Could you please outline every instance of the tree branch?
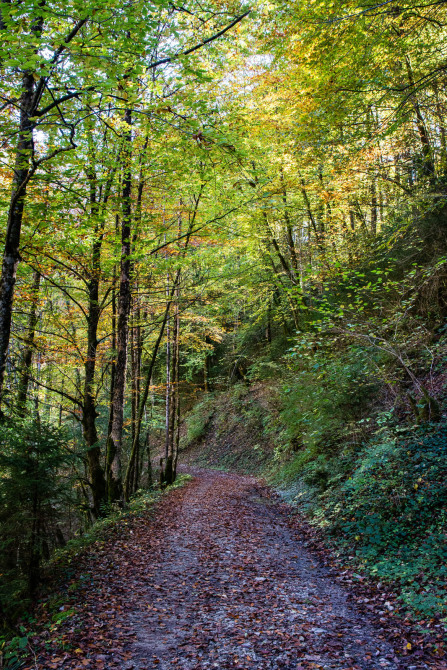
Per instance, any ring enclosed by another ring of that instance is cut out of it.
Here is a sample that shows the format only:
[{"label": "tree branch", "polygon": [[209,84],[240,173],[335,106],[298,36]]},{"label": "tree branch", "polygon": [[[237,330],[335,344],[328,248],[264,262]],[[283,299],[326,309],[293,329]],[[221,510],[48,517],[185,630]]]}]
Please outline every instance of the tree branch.
[{"label": "tree branch", "polygon": [[234,20],[227,26],[220,31],[191,48],[183,52],[181,52],[172,56],[161,59],[152,63],[148,65],[148,69],[152,69],[160,65],[164,64],[169,63],[182,56],[185,56],[190,54],[208,44],[216,40],[241,21],[252,11],[248,10]]}]

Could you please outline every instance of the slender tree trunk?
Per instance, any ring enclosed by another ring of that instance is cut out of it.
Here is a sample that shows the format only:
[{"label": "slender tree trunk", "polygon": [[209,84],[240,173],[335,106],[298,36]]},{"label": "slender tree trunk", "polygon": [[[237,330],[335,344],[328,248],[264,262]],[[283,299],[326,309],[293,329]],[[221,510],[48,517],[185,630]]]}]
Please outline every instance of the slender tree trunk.
[{"label": "slender tree trunk", "polygon": [[1,277],[0,282],[0,404],[3,398],[3,390],[7,356],[11,327],[13,299],[17,270],[20,259],[19,251],[21,230],[26,192],[34,146],[33,136],[34,124],[31,120],[33,109],[33,100],[35,84],[35,80],[32,72],[26,71],[22,77],[22,94],[19,102],[20,114],[20,120],[14,172],[7,224]]},{"label": "slender tree trunk", "polygon": [[133,317],[137,321],[132,325],[131,337],[132,351],[131,349],[132,372],[132,446],[136,444],[135,452],[132,456],[132,466],[129,470],[129,493],[137,491],[139,483],[140,461],[140,446],[139,441],[135,443],[135,439],[138,416],[138,406],[140,395],[141,354],[142,349],[140,320],[141,316],[139,307],[137,304]]},{"label": "slender tree trunk", "polygon": [[299,272],[298,261],[293,235],[293,231],[288,209],[287,197],[287,193],[284,178],[283,170],[281,167],[280,171],[281,191],[284,208],[284,218],[286,230],[287,245],[289,250],[294,277],[296,278]]},{"label": "slender tree trunk", "polygon": [[[180,324],[179,313],[181,271],[180,267],[177,272],[174,290],[176,298],[173,319],[172,356],[172,369],[170,373],[170,387],[169,420],[167,430],[168,453],[167,454],[164,481],[169,485],[175,481],[176,476],[177,458],[178,458],[176,446],[177,442],[177,429],[179,422],[179,394],[178,390],[179,376],[179,328]],[[181,212],[182,202],[180,199],[180,211],[178,219],[178,234],[180,238],[182,227],[182,216]]]},{"label": "slender tree trunk", "polygon": [[324,240],[322,232],[321,227],[319,228],[315,219],[305,185],[304,179],[301,177],[301,185],[300,189],[302,194],[309,220],[309,231],[311,225],[314,232],[315,238],[319,252],[320,257],[323,263],[327,265],[325,253]]},{"label": "slender tree trunk", "polygon": [[41,276],[39,271],[33,272],[33,284],[31,290],[31,299],[30,312],[21,366],[17,400],[17,412],[20,417],[26,416],[26,405],[29,383],[31,375],[31,368],[34,345],[35,330],[38,319],[38,302]]},{"label": "slender tree trunk", "polygon": [[[417,127],[422,150],[423,161],[422,174],[429,178],[433,182],[435,175],[435,168],[433,160],[433,154],[428,133],[418,100],[415,92],[413,92],[412,97],[413,106],[415,113]],[[407,73],[410,87],[413,91],[415,90],[414,79],[410,59],[406,55],[405,60],[407,69]]]},{"label": "slender tree trunk", "polygon": [[[169,455],[171,423],[171,340],[170,323],[169,308],[166,326],[166,389],[165,420],[165,448],[163,480],[164,484],[171,483],[166,480],[170,478],[170,470],[172,473],[172,460],[169,459]],[[167,284],[166,291],[168,297],[169,295],[169,272],[167,278]]]},{"label": "slender tree trunk", "polygon": [[444,120],[444,116],[439,97],[439,90],[436,82],[434,82],[433,87],[436,103],[436,115],[438,120],[439,132],[440,153],[439,164],[439,172],[445,181],[447,170],[447,153],[446,130]]},{"label": "slender tree trunk", "polygon": [[[101,451],[98,439],[96,420],[98,415],[96,407],[95,378],[98,342],[98,328],[101,311],[99,301],[99,293],[101,274],[101,256],[103,236],[103,224],[95,223],[94,238],[92,249],[92,265],[88,285],[87,342],[87,354],[84,366],[85,377],[84,384],[82,419],[83,434],[87,447],[87,458],[93,501],[93,513],[96,518],[101,515],[101,508],[106,501],[106,481],[104,469],[101,463]],[[98,198],[97,179],[95,171],[96,155],[91,133],[89,133],[89,165],[86,173],[90,188],[90,214],[94,222],[100,211],[101,190]],[[105,206],[108,200],[115,170],[112,171],[106,184],[102,205]]]},{"label": "slender tree trunk", "polygon": [[[130,336],[130,354],[131,400],[131,440],[133,445],[135,434],[137,411],[137,405],[138,401],[137,394],[137,374],[136,347],[135,316],[134,311],[132,311],[131,316],[129,338]],[[135,475],[139,458],[139,444],[135,458],[135,467],[132,468],[130,480],[130,490],[135,492]]]},{"label": "slender tree trunk", "polygon": [[[147,469],[146,480],[148,488],[152,486],[153,482],[153,473],[151,457],[150,433],[149,428],[146,435],[146,449],[147,465]],[[152,412],[151,415],[152,417]]]},{"label": "slender tree trunk", "polygon": [[175,310],[173,318],[172,341],[172,365],[170,379],[170,393],[169,412],[168,453],[166,464],[165,480],[168,485],[173,483],[175,476],[174,472],[175,468],[175,446],[177,415],[177,405],[178,397],[177,388],[179,375],[178,371],[179,359],[178,361],[179,349],[179,312],[178,307],[179,289],[177,283],[176,296],[176,301]]},{"label": "slender tree trunk", "polygon": [[372,237],[376,237],[377,233],[377,213],[378,205],[377,200],[376,183],[376,179],[373,175],[370,188],[371,196],[371,224],[370,229]]},{"label": "slender tree trunk", "polygon": [[109,413],[107,433],[106,458],[105,472],[106,474],[106,482],[109,481],[111,461],[110,442],[110,437],[112,429],[113,419],[113,402],[115,383],[116,359],[116,328],[117,316],[116,293],[116,267],[113,268],[112,291],[112,298],[111,302],[112,308],[112,317],[111,321],[112,337],[112,345],[113,359],[111,365],[110,381],[109,404]]},{"label": "slender tree trunk", "polygon": [[172,447],[173,453],[173,464],[172,481],[174,482],[176,478],[179,451],[180,431],[181,405],[180,407],[180,360],[180,287],[178,284],[177,291],[177,297],[175,311],[176,335],[174,341],[176,366],[175,364],[174,395],[175,413],[174,418],[173,441]]},{"label": "slender tree trunk", "polygon": [[87,324],[87,355],[84,366],[85,377],[84,382],[84,396],[82,418],[83,435],[87,446],[87,456],[93,500],[93,512],[96,518],[101,514],[101,505],[106,501],[106,482],[103,468],[101,464],[101,454],[96,425],[96,419],[98,415],[96,408],[95,377],[97,350],[98,345],[97,332],[100,315],[99,296],[99,278],[100,268],[99,264],[100,242],[96,240],[93,246],[93,263],[92,274],[88,286],[88,292],[89,298]]},{"label": "slender tree trunk", "polygon": [[266,329],[265,333],[267,342],[269,344],[271,344],[272,340],[271,319],[271,301],[270,297],[268,302],[267,309],[267,322]]},{"label": "slender tree trunk", "polygon": [[110,464],[109,479],[107,483],[109,501],[119,501],[122,497],[122,448],[124,413],[124,401],[126,378],[128,331],[128,325],[131,297],[131,261],[130,257],[131,249],[131,187],[132,181],[131,168],[132,146],[132,134],[131,129],[132,119],[131,110],[127,108],[125,114],[125,121],[127,128],[126,134],[124,138],[125,148],[123,152],[123,183],[122,196],[123,204],[122,208],[123,214],[122,218],[121,237],[122,246],[120,268],[120,285],[118,301],[117,342],[117,348],[113,405],[113,417],[109,449],[109,460]]},{"label": "slender tree trunk", "polygon": [[274,248],[279,261],[283,269],[290,281],[294,284],[296,283],[296,278],[293,271],[293,268],[291,268],[281,251],[278,243],[270,226],[267,215],[264,211],[263,214],[263,221],[267,237],[264,241],[268,247],[269,242]]}]

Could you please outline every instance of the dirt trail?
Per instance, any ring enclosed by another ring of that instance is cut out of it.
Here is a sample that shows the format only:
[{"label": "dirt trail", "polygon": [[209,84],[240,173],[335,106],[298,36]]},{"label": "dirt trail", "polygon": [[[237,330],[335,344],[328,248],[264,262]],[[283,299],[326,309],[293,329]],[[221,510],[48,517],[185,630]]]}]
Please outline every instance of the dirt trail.
[{"label": "dirt trail", "polygon": [[60,636],[71,641],[73,651],[62,653],[58,651],[28,666],[45,670],[52,668],[86,668],[132,670],[195,670],[236,668],[248,670],[298,670],[320,668],[337,670],[426,668],[407,659],[401,665],[379,629],[347,603],[347,594],[327,568],[321,567],[289,529],[282,507],[254,478],[207,471],[196,470],[191,483],[164,496],[157,508],[155,519],[139,519],[89,558],[85,589],[81,592],[81,612],[73,618],[70,630],[61,628]]},{"label": "dirt trail", "polygon": [[320,567],[290,533],[283,515],[264,489],[253,478],[196,470],[196,479],[183,493],[180,504],[166,511],[166,542],[160,554],[149,562],[152,581],[147,590],[147,604],[144,611],[134,612],[131,619],[138,636],[127,668],[180,668],[184,670],[203,668],[290,669],[318,667],[338,669],[359,668],[398,668],[392,649],[380,638],[381,634],[347,605],[345,592],[335,584],[327,570]]}]

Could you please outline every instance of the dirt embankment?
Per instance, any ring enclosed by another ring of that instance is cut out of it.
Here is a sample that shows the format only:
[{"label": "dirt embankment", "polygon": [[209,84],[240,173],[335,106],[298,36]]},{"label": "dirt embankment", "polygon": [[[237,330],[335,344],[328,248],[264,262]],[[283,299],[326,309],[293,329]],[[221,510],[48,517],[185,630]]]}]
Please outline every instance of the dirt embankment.
[{"label": "dirt embankment", "polygon": [[259,383],[248,386],[242,384],[228,392],[207,397],[193,410],[194,414],[187,422],[198,424],[197,437],[188,442],[187,431],[183,429],[181,458],[181,462],[190,466],[221,468],[245,474],[262,474],[273,458],[276,441],[274,422],[278,415],[276,394],[278,390],[274,384]]}]

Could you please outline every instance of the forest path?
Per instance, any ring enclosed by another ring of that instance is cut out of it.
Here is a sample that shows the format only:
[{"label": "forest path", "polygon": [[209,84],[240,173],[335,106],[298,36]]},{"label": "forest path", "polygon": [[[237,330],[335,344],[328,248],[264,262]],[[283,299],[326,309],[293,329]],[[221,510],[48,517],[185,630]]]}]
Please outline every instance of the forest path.
[{"label": "forest path", "polygon": [[101,542],[78,563],[73,614],[55,630],[59,643],[36,642],[33,662],[26,668],[39,670],[92,668],[98,670],[206,670],[210,669],[269,670],[298,670],[320,668],[336,670],[417,669],[429,667],[407,658],[399,663],[383,632],[348,602],[348,592],[336,583],[334,574],[316,561],[296,532],[289,529],[284,507],[272,493],[254,478],[205,470],[189,470],[195,477],[188,485],[171,491],[162,497],[150,519],[146,515],[127,521],[105,542]]},{"label": "forest path", "polygon": [[156,668],[189,670],[215,668],[232,668],[280,670],[306,668],[356,669],[399,668],[392,650],[381,637],[381,633],[346,603],[346,591],[334,583],[329,570],[321,567],[291,534],[280,506],[254,478],[215,472],[196,470],[194,482],[164,500],[158,512],[156,537],[151,538],[159,549],[157,553],[148,552],[148,582],[143,607],[130,615],[130,626],[137,634],[131,659],[124,667],[130,669]]}]

